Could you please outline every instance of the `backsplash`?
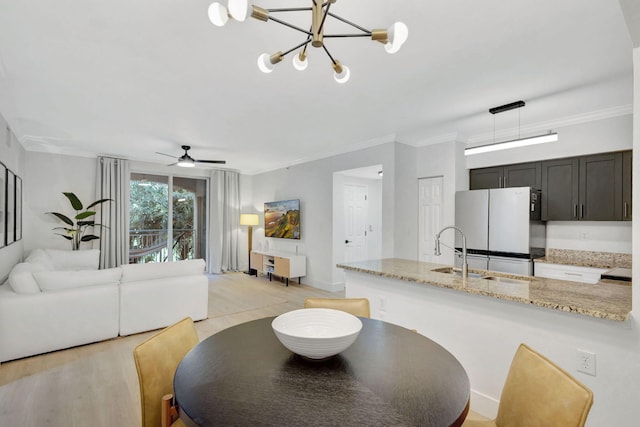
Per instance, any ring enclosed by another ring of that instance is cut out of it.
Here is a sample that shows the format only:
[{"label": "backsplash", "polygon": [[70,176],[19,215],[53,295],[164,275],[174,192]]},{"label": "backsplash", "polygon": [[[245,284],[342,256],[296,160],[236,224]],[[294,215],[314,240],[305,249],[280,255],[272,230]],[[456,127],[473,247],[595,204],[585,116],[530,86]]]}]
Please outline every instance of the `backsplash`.
[{"label": "backsplash", "polygon": [[632,238],[631,221],[625,221],[611,222],[603,221],[549,221],[547,224],[547,240],[546,247],[582,251],[607,252],[628,254],[632,254]]}]

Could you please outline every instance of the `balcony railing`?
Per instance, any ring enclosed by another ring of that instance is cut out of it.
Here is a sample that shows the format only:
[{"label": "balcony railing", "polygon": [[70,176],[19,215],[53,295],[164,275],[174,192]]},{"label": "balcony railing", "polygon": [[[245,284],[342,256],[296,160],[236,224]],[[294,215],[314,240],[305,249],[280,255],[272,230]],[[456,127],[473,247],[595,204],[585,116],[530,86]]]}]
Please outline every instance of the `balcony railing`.
[{"label": "balcony railing", "polygon": [[[168,257],[167,242],[168,229],[142,229],[142,230],[129,230],[129,263],[162,262],[166,261]],[[194,229],[173,229],[174,237],[172,246],[174,254],[174,258],[183,259],[190,259],[193,255],[193,243]]]}]

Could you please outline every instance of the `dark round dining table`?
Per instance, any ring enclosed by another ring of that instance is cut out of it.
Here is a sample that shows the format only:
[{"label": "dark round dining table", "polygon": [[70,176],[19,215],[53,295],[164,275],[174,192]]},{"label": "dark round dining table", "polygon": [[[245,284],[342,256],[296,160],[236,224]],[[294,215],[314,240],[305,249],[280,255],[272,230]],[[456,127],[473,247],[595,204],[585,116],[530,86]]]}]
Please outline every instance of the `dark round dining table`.
[{"label": "dark round dining table", "polygon": [[467,374],[456,358],[439,344],[415,332],[383,321],[361,318],[363,327],[356,341],[344,352],[323,361],[313,361],[294,354],[282,345],[271,329],[272,317],[248,322],[226,329],[203,340],[186,355],[177,368],[174,380],[174,390],[180,417],[187,426],[404,426],[460,426],[464,420],[469,408],[470,386]]}]

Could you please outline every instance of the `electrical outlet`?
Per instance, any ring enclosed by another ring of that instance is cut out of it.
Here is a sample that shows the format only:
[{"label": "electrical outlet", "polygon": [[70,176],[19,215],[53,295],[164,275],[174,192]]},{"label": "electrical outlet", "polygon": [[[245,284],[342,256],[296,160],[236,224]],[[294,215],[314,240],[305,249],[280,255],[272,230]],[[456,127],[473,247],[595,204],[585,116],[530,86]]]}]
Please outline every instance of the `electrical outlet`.
[{"label": "electrical outlet", "polygon": [[588,351],[577,349],[576,352],[576,357],[577,371],[585,373],[589,375],[596,376],[596,354]]}]

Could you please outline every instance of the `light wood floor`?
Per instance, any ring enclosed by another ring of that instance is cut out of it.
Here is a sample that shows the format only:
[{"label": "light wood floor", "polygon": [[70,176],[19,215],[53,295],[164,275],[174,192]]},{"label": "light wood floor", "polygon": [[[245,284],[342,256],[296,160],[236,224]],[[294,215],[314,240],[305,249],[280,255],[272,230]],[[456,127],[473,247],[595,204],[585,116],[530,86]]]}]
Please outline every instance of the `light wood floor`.
[{"label": "light wood floor", "polygon": [[[85,427],[139,426],[141,417],[137,376],[132,355],[133,348],[155,333],[155,331],[110,340],[0,364],[0,426],[42,427],[46,426]],[[270,282],[263,277],[250,277],[241,272],[210,277],[209,318],[195,323],[201,340],[233,325],[260,318],[278,315],[291,310],[302,308],[304,298],[312,296],[344,297],[344,293],[328,293],[312,287],[290,283],[289,288],[279,281]]]}]

